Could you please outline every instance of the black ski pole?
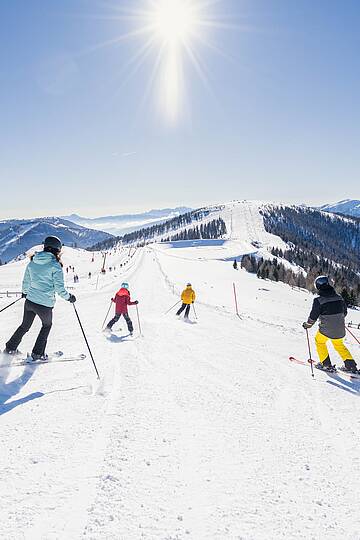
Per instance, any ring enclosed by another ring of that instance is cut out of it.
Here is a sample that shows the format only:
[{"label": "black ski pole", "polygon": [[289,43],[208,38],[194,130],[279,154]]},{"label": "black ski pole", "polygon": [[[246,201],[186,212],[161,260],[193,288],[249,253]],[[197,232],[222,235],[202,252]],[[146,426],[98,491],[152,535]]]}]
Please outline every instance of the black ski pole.
[{"label": "black ski pole", "polygon": [[360,344],[360,342],[357,338],[349,329],[350,328],[346,328],[346,329],[351,336],[355,339],[356,342]]},{"label": "black ski pole", "polygon": [[110,305],[105,318],[102,326],[102,329],[104,329],[106,321],[107,321],[108,316],[111,309],[112,303],[112,301],[110,301]]},{"label": "black ski pole", "polygon": [[90,355],[92,361],[97,375],[97,378],[100,379],[99,373],[97,367],[91,350],[86,336],[80,319],[76,308],[75,304],[73,303],[74,310],[79,323],[80,327]]},{"label": "black ski pole", "polygon": [[309,354],[309,362],[311,366],[311,371],[312,377],[314,377],[313,364],[314,360],[313,362],[312,356],[310,342],[308,329],[306,327],[306,333],[308,346]]},{"label": "black ski pole", "polygon": [[179,304],[182,302],[180,301],[177,302],[169,309],[165,312],[165,316],[167,314]]},{"label": "black ski pole", "polygon": [[0,314],[1,313],[12,306],[16,303],[22,299],[22,297],[19,298],[5,307],[0,310]]}]

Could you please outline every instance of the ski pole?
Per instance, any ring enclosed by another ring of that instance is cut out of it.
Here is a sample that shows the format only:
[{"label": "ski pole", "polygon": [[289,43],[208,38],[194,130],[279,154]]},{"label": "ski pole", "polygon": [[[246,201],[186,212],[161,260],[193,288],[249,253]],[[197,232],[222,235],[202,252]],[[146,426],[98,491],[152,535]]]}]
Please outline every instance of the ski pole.
[{"label": "ski pole", "polygon": [[8,305],[0,310],[0,314],[1,313],[12,306],[17,302],[21,300],[23,298],[21,297],[19,298]]},{"label": "ski pole", "polygon": [[359,345],[360,343],[360,342],[357,338],[349,329],[349,328],[346,327],[346,329],[349,333],[356,341]]},{"label": "ski pole", "polygon": [[139,312],[138,306],[136,303],[136,309],[137,313],[138,323],[140,334],[141,335],[142,335],[142,331],[141,326]]},{"label": "ski pole", "polygon": [[314,376],[313,365],[313,361],[312,356],[310,342],[308,329],[306,327],[306,333],[308,346],[309,354],[309,362],[311,366],[311,372],[313,378]]},{"label": "ski pole", "polygon": [[179,304],[181,303],[181,301],[177,301],[179,302],[175,302],[177,303],[175,304],[169,309],[165,312],[165,316],[167,314]]},{"label": "ski pole", "polygon": [[104,329],[105,325],[107,319],[112,305],[112,301],[110,301],[110,305],[105,318],[102,326],[102,329]]},{"label": "ski pole", "polygon": [[196,312],[194,303],[192,303],[193,308],[194,312],[195,318],[198,319]]},{"label": "ski pole", "polygon": [[79,316],[76,307],[74,303],[73,304],[74,310],[80,326],[82,333],[90,355],[92,361],[97,375],[97,378],[100,380],[99,372],[98,371],[93,355],[91,350],[86,336],[84,330]]}]

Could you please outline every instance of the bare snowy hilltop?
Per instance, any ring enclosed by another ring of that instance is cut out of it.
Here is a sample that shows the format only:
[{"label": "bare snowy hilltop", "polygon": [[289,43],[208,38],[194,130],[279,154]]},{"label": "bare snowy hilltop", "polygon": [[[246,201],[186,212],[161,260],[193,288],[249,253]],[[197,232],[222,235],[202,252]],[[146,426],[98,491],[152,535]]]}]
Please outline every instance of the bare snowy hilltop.
[{"label": "bare snowy hilltop", "polygon": [[[346,291],[353,306],[359,299],[359,221],[311,209],[251,201],[237,201],[187,212],[120,238],[94,239],[92,251],[64,247],[63,260],[67,289],[77,296],[76,306],[100,374],[98,381],[72,305],[58,298],[47,352],[64,351],[64,359],[84,353],[87,358],[20,366],[18,359],[0,355],[0,416],[2,448],[0,454],[0,539],[14,540],[360,540],[360,426],[359,407],[360,381],[343,374],[317,371],[311,378],[306,336],[301,324],[307,319],[314,298],[309,286],[314,274],[326,268]],[[131,297],[140,304],[128,308],[136,329],[131,337],[122,318],[109,336],[101,332],[113,296],[123,281],[129,282]],[[17,298],[6,294],[20,291],[27,259],[0,266],[0,310]],[[1,315],[1,350],[21,321],[24,300],[20,300]],[[187,323],[175,316],[175,306],[186,283],[191,282],[197,298]],[[360,340],[360,310],[350,307],[347,320]],[[39,326],[37,322],[21,343],[23,356],[31,349]],[[345,341],[360,365],[360,346],[349,334]],[[313,357],[315,328],[310,331]],[[341,362],[331,348],[332,362]],[[289,362],[290,355],[306,364]]]}]

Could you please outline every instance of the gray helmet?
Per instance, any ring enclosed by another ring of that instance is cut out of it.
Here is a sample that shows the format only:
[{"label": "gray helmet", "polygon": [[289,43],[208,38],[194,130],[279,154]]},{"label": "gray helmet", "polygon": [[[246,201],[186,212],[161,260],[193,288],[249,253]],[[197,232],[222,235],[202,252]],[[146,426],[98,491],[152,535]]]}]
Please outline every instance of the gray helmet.
[{"label": "gray helmet", "polygon": [[54,236],[49,236],[45,238],[44,243],[44,248],[49,248],[60,252],[62,248],[62,243],[60,239],[58,237]]},{"label": "gray helmet", "polygon": [[332,286],[332,284],[329,277],[324,275],[322,276],[320,276],[315,279],[314,284],[315,288],[318,290],[326,289],[327,287]]}]

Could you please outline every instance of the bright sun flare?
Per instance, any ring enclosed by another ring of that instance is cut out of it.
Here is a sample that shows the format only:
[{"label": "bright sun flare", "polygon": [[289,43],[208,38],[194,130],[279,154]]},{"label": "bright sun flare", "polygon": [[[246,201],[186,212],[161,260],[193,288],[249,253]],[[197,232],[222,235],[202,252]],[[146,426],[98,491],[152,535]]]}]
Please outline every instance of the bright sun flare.
[{"label": "bright sun flare", "polygon": [[199,34],[201,21],[200,9],[198,0],[156,0],[151,3],[151,9],[148,16],[149,30],[156,39],[160,41],[161,53],[159,61],[158,94],[160,107],[166,118],[170,123],[175,124],[179,120],[182,113],[184,113],[185,101],[184,58],[186,54],[190,56],[193,62],[195,57],[192,48]]},{"label": "bright sun flare", "polygon": [[156,91],[157,100],[161,115],[169,124],[176,125],[186,113],[187,107],[187,91],[189,87],[189,74],[186,69],[190,64],[207,88],[209,88],[202,55],[205,49],[222,53],[213,44],[208,41],[208,32],[215,28],[225,28],[226,24],[215,19],[214,14],[210,15],[210,7],[221,2],[221,0],[131,0],[131,4],[138,4],[136,8],[118,8],[119,15],[112,18],[129,22],[133,28],[129,32],[101,45],[113,45],[127,39],[144,39],[143,43],[139,45],[133,57],[129,58],[126,67],[130,72],[128,77],[133,76],[146,61],[153,60],[153,69],[147,85],[144,90],[144,102],[148,97],[150,92]]},{"label": "bright sun flare", "polygon": [[179,44],[189,39],[194,32],[198,22],[196,10],[193,5],[185,0],[159,0],[158,4],[154,6],[153,20],[154,30],[162,40],[168,43]]}]

